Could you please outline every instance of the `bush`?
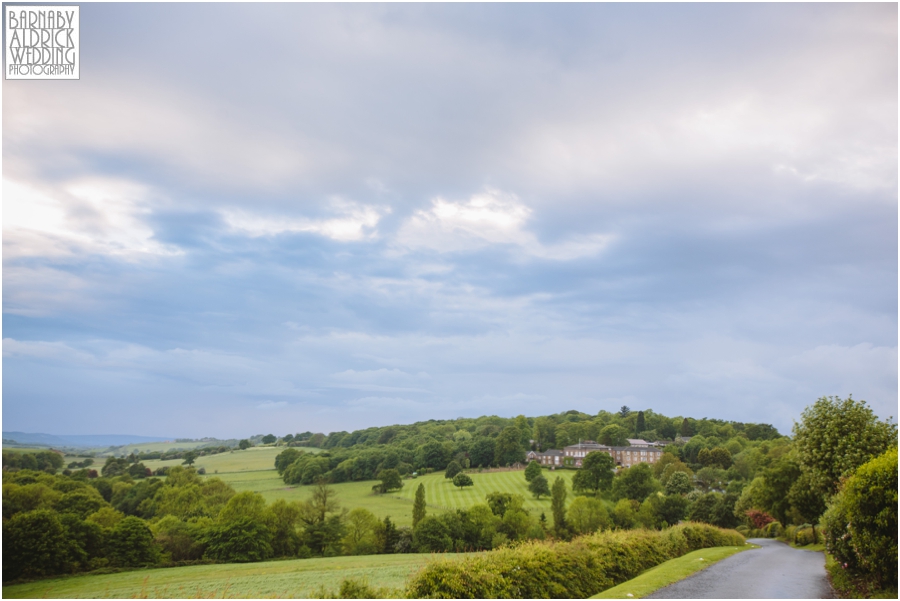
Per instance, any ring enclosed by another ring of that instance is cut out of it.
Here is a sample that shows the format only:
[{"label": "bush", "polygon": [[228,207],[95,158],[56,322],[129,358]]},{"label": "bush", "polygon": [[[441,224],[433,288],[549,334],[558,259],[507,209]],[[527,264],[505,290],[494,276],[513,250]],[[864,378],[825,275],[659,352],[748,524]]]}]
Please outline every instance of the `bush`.
[{"label": "bush", "polygon": [[642,530],[622,532],[606,532],[585,536],[568,543],[528,542],[512,548],[507,547],[488,552],[460,561],[437,561],[430,564],[413,577],[408,584],[407,596],[418,598],[586,598],[634,577],[644,570],[696,549],[714,546],[744,545],[744,538],[735,531],[728,531],[702,524],[685,524],[659,532]]},{"label": "bush", "polygon": [[864,464],[849,478],[845,481],[840,491],[833,499],[823,518],[826,532],[826,543],[828,550],[850,575],[869,581],[876,588],[897,587],[898,540],[897,532],[898,482],[898,449],[894,447],[880,456]]}]

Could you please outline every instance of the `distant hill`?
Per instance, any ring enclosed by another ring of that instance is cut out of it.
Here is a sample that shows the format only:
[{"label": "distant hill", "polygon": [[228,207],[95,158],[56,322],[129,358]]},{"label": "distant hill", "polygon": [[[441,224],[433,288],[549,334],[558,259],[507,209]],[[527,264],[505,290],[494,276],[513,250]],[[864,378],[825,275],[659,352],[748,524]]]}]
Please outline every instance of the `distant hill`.
[{"label": "distant hill", "polygon": [[117,434],[109,435],[56,435],[41,433],[7,432],[3,430],[2,435],[3,441],[13,441],[23,444],[34,444],[63,447],[105,447],[131,444],[155,442],[174,441],[175,437],[153,437]]}]

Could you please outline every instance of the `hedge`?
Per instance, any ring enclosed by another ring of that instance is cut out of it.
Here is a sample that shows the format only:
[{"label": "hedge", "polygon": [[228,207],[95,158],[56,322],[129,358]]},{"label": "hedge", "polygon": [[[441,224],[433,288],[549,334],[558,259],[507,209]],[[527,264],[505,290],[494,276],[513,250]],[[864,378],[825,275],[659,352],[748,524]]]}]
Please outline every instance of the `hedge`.
[{"label": "hedge", "polygon": [[587,598],[632,578],[649,568],[697,549],[710,547],[743,545],[745,541],[739,533],[704,524],[689,523],[673,527],[663,531],[639,530],[604,532],[578,538],[570,542],[552,542],[530,541],[517,546],[499,549],[460,561],[435,560],[412,577],[407,587],[407,596],[411,598]]}]

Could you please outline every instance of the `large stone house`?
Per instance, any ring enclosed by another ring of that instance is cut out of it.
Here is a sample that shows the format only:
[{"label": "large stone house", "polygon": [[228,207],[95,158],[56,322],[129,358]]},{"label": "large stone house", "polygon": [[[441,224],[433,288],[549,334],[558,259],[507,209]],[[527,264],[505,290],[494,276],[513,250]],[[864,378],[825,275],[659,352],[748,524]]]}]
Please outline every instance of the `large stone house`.
[{"label": "large stone house", "polygon": [[656,463],[664,452],[652,443],[635,440],[644,444],[620,447],[615,447],[599,444],[593,441],[584,441],[566,447],[561,451],[552,449],[542,453],[531,451],[526,456],[526,461],[538,461],[541,465],[555,467],[572,466],[580,469],[583,459],[591,452],[604,452],[610,454],[618,466],[629,467],[638,463]]}]

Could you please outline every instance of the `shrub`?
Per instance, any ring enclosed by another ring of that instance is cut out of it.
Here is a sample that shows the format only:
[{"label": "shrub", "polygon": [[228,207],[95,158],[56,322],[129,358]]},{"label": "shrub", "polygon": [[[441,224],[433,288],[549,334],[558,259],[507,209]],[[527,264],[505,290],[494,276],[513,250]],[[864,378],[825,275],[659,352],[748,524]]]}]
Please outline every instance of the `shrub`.
[{"label": "shrub", "polygon": [[823,519],[825,526],[827,548],[841,565],[853,575],[869,581],[877,588],[897,587],[898,539],[897,535],[898,479],[898,449],[894,447],[878,457],[864,464],[849,478],[845,481],[840,491],[833,499]]},{"label": "shrub", "polygon": [[435,561],[424,568],[409,581],[407,592],[411,598],[585,598],[632,578],[644,570],[693,550],[706,547],[744,544],[743,536],[734,531],[728,531],[702,524],[685,524],[659,532],[642,530],[599,533],[578,538],[571,542],[543,542],[533,541],[484,553],[461,561]]}]

